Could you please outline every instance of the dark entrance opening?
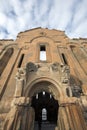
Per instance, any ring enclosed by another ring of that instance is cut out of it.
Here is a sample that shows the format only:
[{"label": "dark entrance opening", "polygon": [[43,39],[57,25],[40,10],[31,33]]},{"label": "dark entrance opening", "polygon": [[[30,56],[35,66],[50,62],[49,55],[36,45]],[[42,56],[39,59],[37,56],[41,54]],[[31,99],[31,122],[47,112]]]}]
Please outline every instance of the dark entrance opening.
[{"label": "dark entrance opening", "polygon": [[35,129],[33,130],[54,130],[57,123],[58,111],[58,101],[54,99],[54,97],[50,94],[44,91],[39,93],[37,93],[34,97],[33,95],[32,104],[33,109],[34,107],[35,113]]}]

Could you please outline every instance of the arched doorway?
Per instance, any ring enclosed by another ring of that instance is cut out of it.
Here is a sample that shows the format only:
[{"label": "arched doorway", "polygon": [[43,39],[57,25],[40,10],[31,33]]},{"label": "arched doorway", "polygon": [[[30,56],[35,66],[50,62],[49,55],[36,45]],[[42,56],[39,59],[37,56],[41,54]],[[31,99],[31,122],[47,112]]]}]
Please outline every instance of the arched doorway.
[{"label": "arched doorway", "polygon": [[58,102],[58,101],[54,99],[54,98],[51,94],[44,91],[43,91],[39,93],[36,93],[36,95],[32,97],[32,107],[34,108],[35,112],[35,130],[37,130],[37,128],[39,128],[38,130],[43,130],[41,129],[45,130],[46,127],[48,130],[52,130],[50,129],[54,130],[56,125],[57,125],[58,107],[59,109]]},{"label": "arched doorway", "polygon": [[[79,105],[75,102],[71,102],[72,97],[71,99],[70,99],[63,95],[63,92],[59,84],[52,80],[45,78],[43,80],[41,79],[35,80],[27,86],[26,92],[25,94],[26,98],[27,96],[30,97],[30,103],[31,105],[34,109],[35,114],[34,123],[34,130],[68,130],[73,129],[71,130],[82,129],[80,130],[86,129],[86,128],[85,124],[84,119],[80,118],[81,113],[81,109]],[[78,117],[78,122],[76,116],[76,114]],[[65,101],[67,102],[60,102],[64,100]],[[73,121],[73,125],[72,123]],[[64,99],[65,97],[65,100]],[[77,125],[78,124],[80,125]]]},{"label": "arched doorway", "polygon": [[32,99],[31,102],[31,106],[34,108],[35,112],[35,129],[33,130],[54,130],[57,124],[58,112],[59,107],[58,103],[58,99],[59,95],[58,88],[52,83],[48,81],[38,81],[40,82],[35,82],[37,83],[33,85],[29,87],[31,87],[32,88],[28,91],[26,92],[28,92],[28,96]]}]

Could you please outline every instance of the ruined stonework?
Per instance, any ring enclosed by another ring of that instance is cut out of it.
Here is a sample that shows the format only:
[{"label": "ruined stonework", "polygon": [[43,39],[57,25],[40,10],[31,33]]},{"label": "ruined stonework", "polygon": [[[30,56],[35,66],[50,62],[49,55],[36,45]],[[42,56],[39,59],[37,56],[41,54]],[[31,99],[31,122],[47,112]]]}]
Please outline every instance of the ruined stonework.
[{"label": "ruined stonework", "polygon": [[52,130],[87,130],[87,39],[82,38],[76,39],[71,39],[67,37],[64,31],[44,29],[42,28],[35,28],[37,29],[28,30],[24,32],[20,32],[15,40],[8,40],[4,39],[0,40],[0,130]]}]

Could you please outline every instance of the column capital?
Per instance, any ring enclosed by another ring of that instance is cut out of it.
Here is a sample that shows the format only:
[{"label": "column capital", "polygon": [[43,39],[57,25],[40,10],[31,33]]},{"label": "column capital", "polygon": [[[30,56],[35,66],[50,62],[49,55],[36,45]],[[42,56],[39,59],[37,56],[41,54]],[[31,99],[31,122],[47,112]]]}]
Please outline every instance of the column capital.
[{"label": "column capital", "polygon": [[24,107],[29,106],[31,105],[31,100],[28,96],[27,98],[25,97],[17,97],[19,98],[14,98],[12,102],[12,106],[26,106]]},{"label": "column capital", "polygon": [[64,98],[59,101],[59,105],[60,107],[62,106],[71,105],[69,104],[74,104],[78,103],[78,99],[75,97],[68,97]]},{"label": "column capital", "polygon": [[18,80],[24,80],[26,76],[26,72],[25,68],[19,68],[17,73],[15,77],[17,81]]},{"label": "column capital", "polygon": [[85,95],[86,96],[81,96],[80,99],[81,102],[86,109],[87,109],[87,96]]}]

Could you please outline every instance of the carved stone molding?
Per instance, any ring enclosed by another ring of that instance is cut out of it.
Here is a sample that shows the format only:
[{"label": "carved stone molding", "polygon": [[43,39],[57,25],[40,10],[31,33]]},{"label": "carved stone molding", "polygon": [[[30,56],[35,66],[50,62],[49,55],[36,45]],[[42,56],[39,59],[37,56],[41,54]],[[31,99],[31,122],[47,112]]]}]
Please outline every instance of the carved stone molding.
[{"label": "carved stone molding", "polygon": [[36,72],[37,71],[37,67],[34,63],[30,62],[28,64],[27,62],[26,69],[27,73],[30,72]]},{"label": "carved stone molding", "polygon": [[87,111],[87,96],[81,96],[81,102],[84,107],[84,109],[85,107]]},{"label": "carved stone molding", "polygon": [[69,66],[65,65],[62,65],[61,68],[61,82],[67,84],[65,83],[69,83],[70,79],[70,70]]},{"label": "carved stone molding", "polygon": [[60,108],[62,106],[66,106],[71,104],[75,104],[79,101],[78,100],[76,97],[72,97],[68,98],[69,97],[65,98],[61,100],[60,100],[59,104]]},{"label": "carved stone molding", "polygon": [[57,72],[59,69],[59,65],[60,67],[59,63],[56,62],[51,65],[53,66],[51,66],[53,71]]},{"label": "carved stone molding", "polygon": [[26,74],[26,72],[25,68],[19,68],[15,78],[19,80],[23,80],[25,78]]},{"label": "carved stone molding", "polygon": [[44,32],[40,32],[41,37],[42,36],[46,36],[47,34]]},{"label": "carved stone molding", "polygon": [[26,83],[26,70],[23,68],[19,68],[15,78],[16,78],[16,87],[14,97],[19,97],[23,95],[23,90]]},{"label": "carved stone molding", "polygon": [[21,97],[17,98],[14,98],[12,102],[12,106],[16,105],[17,106],[29,106],[30,102],[30,98],[29,97],[25,98],[27,97]]},{"label": "carved stone molding", "polygon": [[56,62],[51,65],[53,71],[55,72],[59,72],[59,74],[61,81],[60,82],[64,84],[68,84],[70,80],[70,69],[68,65],[60,64]]}]

